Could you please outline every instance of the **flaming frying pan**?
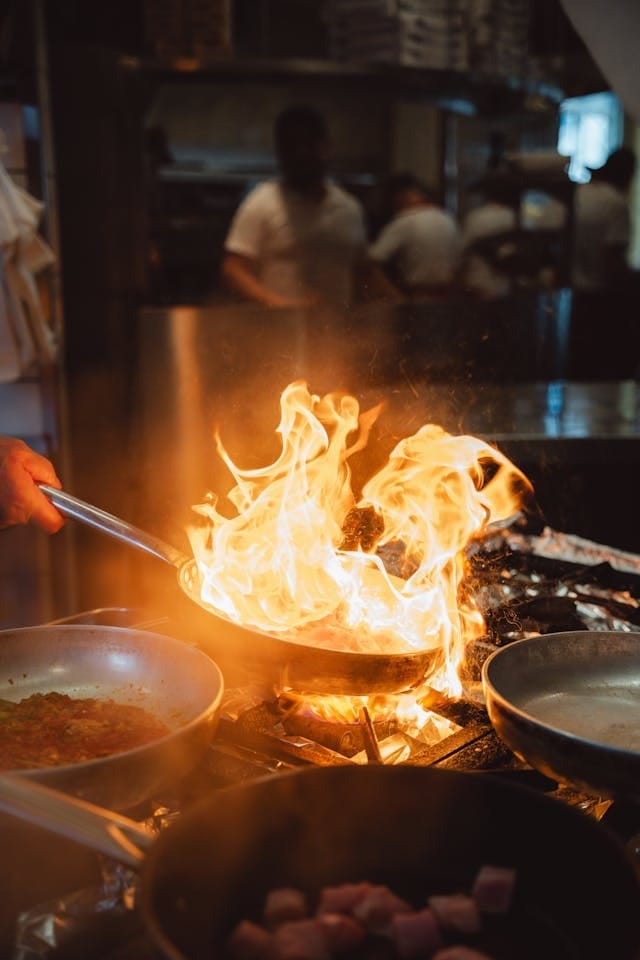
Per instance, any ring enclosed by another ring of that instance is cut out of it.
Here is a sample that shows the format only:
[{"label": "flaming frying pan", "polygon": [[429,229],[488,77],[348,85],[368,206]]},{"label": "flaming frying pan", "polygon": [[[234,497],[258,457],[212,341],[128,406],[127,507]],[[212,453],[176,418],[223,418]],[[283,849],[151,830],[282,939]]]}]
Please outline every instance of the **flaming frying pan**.
[{"label": "flaming frying pan", "polygon": [[174,547],[126,522],[61,490],[45,485],[39,487],[65,516],[78,520],[110,536],[173,565],[178,570],[178,582],[185,595],[212,616],[211,645],[214,650],[223,642],[226,650],[235,649],[239,660],[257,668],[264,678],[300,692],[331,695],[356,695],[401,693],[419,685],[436,664],[441,651],[433,648],[390,654],[345,651],[317,647],[294,641],[284,636],[275,636],[234,623],[201,599],[199,575],[196,562]]}]

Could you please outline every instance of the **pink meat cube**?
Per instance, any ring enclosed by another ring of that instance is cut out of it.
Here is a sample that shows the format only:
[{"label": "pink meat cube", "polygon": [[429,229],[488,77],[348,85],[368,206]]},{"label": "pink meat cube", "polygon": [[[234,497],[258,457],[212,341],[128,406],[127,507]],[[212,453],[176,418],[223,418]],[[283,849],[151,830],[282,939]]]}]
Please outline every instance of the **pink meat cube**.
[{"label": "pink meat cube", "polygon": [[268,927],[274,928],[287,921],[300,920],[308,916],[308,907],[305,895],[299,890],[291,888],[277,888],[270,891],[267,895],[263,911],[263,920]]},{"label": "pink meat cube", "polygon": [[363,926],[350,916],[344,914],[324,912],[318,916],[317,921],[324,933],[329,950],[333,953],[339,954],[349,952],[359,946],[366,936],[366,931]]},{"label": "pink meat cube", "polygon": [[479,908],[475,900],[471,897],[464,894],[444,895],[432,896],[428,898],[428,905],[435,913],[443,930],[467,934],[477,933],[481,928],[481,918]]},{"label": "pink meat cube", "polygon": [[492,958],[486,954],[464,945],[452,945],[436,952],[432,957],[432,960],[492,960]]},{"label": "pink meat cube", "polygon": [[472,896],[481,912],[495,914],[501,914],[507,912],[511,904],[515,890],[516,874],[515,869],[488,865],[480,867],[472,886]]},{"label": "pink meat cube", "polygon": [[391,920],[396,914],[409,912],[412,908],[408,903],[396,895],[387,887],[383,885],[375,885],[360,899],[355,904],[352,911],[354,918],[370,931],[384,934],[389,932]]},{"label": "pink meat cube", "polygon": [[373,887],[370,883],[363,882],[359,883],[347,883],[323,888],[316,913],[320,914],[324,912],[350,914],[358,901],[364,897]]},{"label": "pink meat cube", "polygon": [[393,916],[391,923],[391,936],[399,956],[405,960],[420,957],[430,956],[432,952],[442,945],[442,934],[435,912],[428,907],[418,911],[407,913],[398,913]]},{"label": "pink meat cube", "polygon": [[235,960],[272,960],[274,953],[274,944],[273,935],[262,927],[250,921],[243,920],[232,931],[227,942],[227,955]]},{"label": "pink meat cube", "polygon": [[330,952],[324,932],[319,922],[315,919],[307,919],[281,924],[274,933],[275,955],[276,960],[330,960]]}]

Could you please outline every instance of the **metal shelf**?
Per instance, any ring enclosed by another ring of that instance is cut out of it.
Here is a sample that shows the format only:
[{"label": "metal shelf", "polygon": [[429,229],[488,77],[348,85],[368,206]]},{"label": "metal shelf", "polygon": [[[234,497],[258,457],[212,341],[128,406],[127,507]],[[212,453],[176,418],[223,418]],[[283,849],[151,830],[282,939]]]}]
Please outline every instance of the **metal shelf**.
[{"label": "metal shelf", "polygon": [[392,94],[406,99],[428,102],[460,114],[491,113],[507,113],[517,111],[537,112],[554,109],[564,97],[564,91],[555,84],[521,78],[503,78],[452,70],[420,68],[379,63],[370,64],[344,63],[319,59],[225,59],[206,61],[189,58],[161,60],[122,56],[119,61],[123,70],[148,76],[159,81],[210,83],[300,82],[311,88],[315,84],[326,90],[334,86],[343,91],[346,84],[355,88],[364,86],[373,94]]}]

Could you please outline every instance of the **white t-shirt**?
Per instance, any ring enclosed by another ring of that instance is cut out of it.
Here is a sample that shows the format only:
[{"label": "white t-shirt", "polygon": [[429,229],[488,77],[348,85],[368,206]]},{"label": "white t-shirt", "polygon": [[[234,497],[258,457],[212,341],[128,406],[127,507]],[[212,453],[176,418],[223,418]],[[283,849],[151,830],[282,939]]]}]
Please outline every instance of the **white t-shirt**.
[{"label": "white t-shirt", "polygon": [[395,264],[399,281],[409,288],[413,287],[444,286],[450,284],[459,263],[461,246],[458,227],[453,217],[445,211],[436,207],[419,207],[402,211],[382,229],[377,239],[369,249],[370,258],[380,263]]},{"label": "white t-shirt", "polygon": [[580,185],[576,188],[574,202],[574,244],[573,285],[577,290],[594,291],[602,288],[604,283],[604,262],[606,249],[613,247],[627,247],[630,239],[630,216],[628,203],[624,195],[610,184],[596,181]]},{"label": "white t-shirt", "polygon": [[333,183],[327,183],[324,197],[320,200],[309,199],[287,188],[280,181],[270,180],[258,185],[239,206],[232,221],[225,243],[228,252],[245,256],[257,262],[261,281],[278,294],[289,297],[301,297],[316,292],[325,300],[342,307],[348,307],[353,299],[353,271],[356,264],[363,259],[366,251],[366,231],[362,208],[357,199]]},{"label": "white t-shirt", "polygon": [[507,206],[492,202],[488,202],[471,210],[467,215],[464,221],[462,234],[464,247],[467,247],[476,240],[487,237],[497,235],[515,230],[517,223],[515,211]]},{"label": "white t-shirt", "polygon": [[[463,245],[466,251],[475,241],[513,231],[517,225],[515,210],[505,205],[493,202],[488,202],[468,212],[464,221],[462,233]],[[469,252],[465,258],[464,275],[463,282],[466,289],[478,297],[485,299],[492,299],[504,297],[510,293],[511,285],[509,277],[499,271],[483,257],[475,252]]]}]

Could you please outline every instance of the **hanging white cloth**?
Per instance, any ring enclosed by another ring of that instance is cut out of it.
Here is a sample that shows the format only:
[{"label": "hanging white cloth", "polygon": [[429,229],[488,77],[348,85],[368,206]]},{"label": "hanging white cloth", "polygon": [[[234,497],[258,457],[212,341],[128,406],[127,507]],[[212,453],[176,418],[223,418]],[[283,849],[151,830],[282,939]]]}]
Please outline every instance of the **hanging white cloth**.
[{"label": "hanging white cloth", "polygon": [[57,356],[57,345],[55,335],[45,316],[36,281],[36,274],[55,263],[55,254],[38,233],[38,229],[44,205],[12,181],[3,164],[0,163],[0,382],[12,382],[35,369],[54,363]]}]

